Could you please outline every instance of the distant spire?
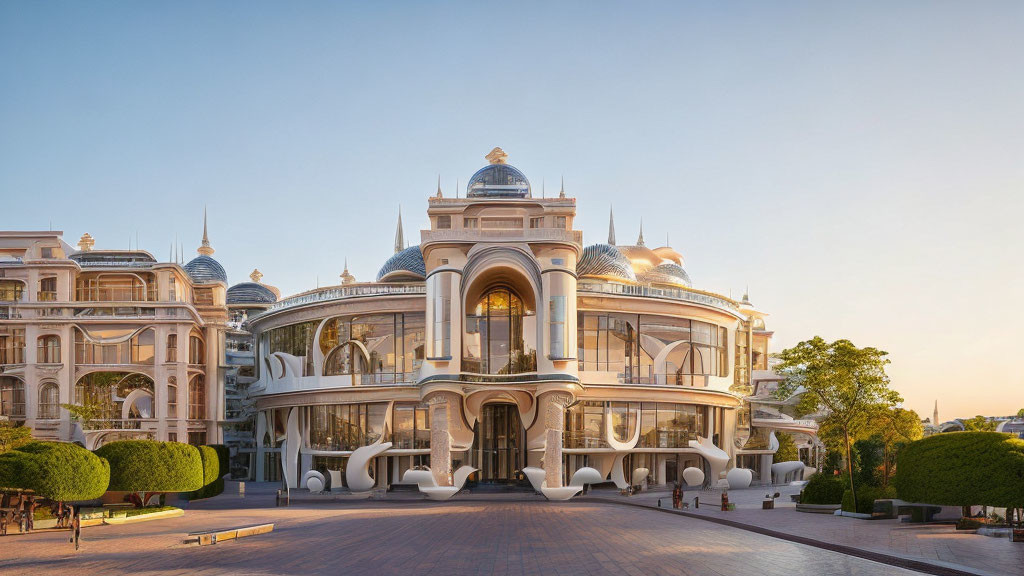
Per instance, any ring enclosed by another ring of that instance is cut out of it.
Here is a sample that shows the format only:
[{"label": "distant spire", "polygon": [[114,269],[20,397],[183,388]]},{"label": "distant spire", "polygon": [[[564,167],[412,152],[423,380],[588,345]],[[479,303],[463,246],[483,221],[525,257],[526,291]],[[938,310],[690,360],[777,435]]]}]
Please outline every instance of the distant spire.
[{"label": "distant spire", "polygon": [[610,207],[609,216],[608,244],[614,246],[616,243],[614,221],[613,208]]},{"label": "distant spire", "polygon": [[561,181],[561,187],[559,195],[559,198],[565,198],[564,183],[564,176],[562,176]]},{"label": "distant spire", "polygon": [[935,402],[933,416],[933,425],[938,426],[939,422],[938,403],[936,398]]},{"label": "distant spire", "polygon": [[436,197],[439,198],[443,198],[443,196],[441,186],[441,179],[440,175],[438,175],[438,179]]},{"label": "distant spire", "polygon": [[402,251],[405,247],[404,234],[401,213],[401,209],[399,205],[398,219],[395,239],[394,246],[394,252],[397,253]]},{"label": "distant spire", "polygon": [[201,245],[197,252],[202,255],[211,255],[216,251],[211,246],[208,238],[207,215],[207,210],[204,205],[204,225],[203,237]]},{"label": "distant spire", "polygon": [[173,263],[174,244],[172,243],[169,250],[169,257],[168,261]]},{"label": "distant spire", "polygon": [[347,263],[347,256],[344,261],[344,268],[343,272],[340,276],[341,282],[343,284],[350,284],[356,282],[356,279],[349,271]]},{"label": "distant spire", "polygon": [[645,246],[645,244],[643,234],[643,226],[642,217],[640,221],[640,226],[639,235],[637,241],[637,246]]},{"label": "distant spire", "polygon": [[455,189],[456,198],[460,198],[459,182],[457,178]]}]

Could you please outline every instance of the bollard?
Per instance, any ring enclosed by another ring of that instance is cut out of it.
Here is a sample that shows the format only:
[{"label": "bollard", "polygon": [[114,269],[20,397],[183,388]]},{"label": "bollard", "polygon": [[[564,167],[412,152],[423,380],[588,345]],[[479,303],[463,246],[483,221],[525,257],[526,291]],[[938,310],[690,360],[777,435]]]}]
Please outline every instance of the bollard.
[{"label": "bollard", "polygon": [[245,482],[239,482],[238,488],[238,492],[240,496],[244,497],[245,495]]}]

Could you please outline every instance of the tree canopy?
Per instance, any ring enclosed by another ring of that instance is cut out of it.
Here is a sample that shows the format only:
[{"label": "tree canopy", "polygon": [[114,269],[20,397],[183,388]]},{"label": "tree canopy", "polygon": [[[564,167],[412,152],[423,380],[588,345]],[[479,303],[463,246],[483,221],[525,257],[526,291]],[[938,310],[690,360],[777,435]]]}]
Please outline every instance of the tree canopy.
[{"label": "tree canopy", "polygon": [[[187,492],[200,489],[204,484],[204,470],[199,451],[195,446],[174,442],[162,442],[147,440],[125,440],[109,443],[97,449],[96,454],[110,461],[111,474],[109,489],[113,491],[152,492]],[[214,461],[217,455],[213,454]]]},{"label": "tree canopy", "polygon": [[975,417],[962,420],[964,427],[964,431],[995,431],[998,424],[981,415],[976,415]]},{"label": "tree canopy", "polygon": [[0,421],[0,454],[13,450],[32,442],[31,429],[24,426],[16,426],[8,421]]}]

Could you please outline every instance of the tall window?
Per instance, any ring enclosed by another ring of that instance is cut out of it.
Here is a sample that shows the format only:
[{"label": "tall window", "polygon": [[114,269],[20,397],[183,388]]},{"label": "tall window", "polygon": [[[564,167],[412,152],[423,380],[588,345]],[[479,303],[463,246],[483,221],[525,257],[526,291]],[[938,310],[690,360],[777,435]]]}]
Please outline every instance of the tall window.
[{"label": "tall window", "polygon": [[169,334],[167,337],[166,354],[167,357],[166,362],[177,362],[177,334]]},{"label": "tall window", "polygon": [[566,314],[567,300],[566,296],[552,296],[549,302],[549,355],[553,358],[563,358],[567,356],[568,329],[566,319]]},{"label": "tall window", "polygon": [[168,275],[168,292],[167,299],[170,301],[176,301],[177,297],[176,278],[173,273]]},{"label": "tall window", "polygon": [[495,287],[483,294],[466,317],[465,343],[463,353],[463,369],[469,372],[498,375],[531,372],[536,370],[536,353],[530,328],[524,329],[527,324],[536,327],[534,314],[516,293],[505,287]]},{"label": "tall window", "polygon": [[177,391],[176,378],[172,376],[168,378],[167,393],[167,418],[177,418]]},{"label": "tall window", "polygon": [[40,336],[37,340],[37,362],[42,364],[57,363],[61,363],[61,348],[59,336],[53,335]]},{"label": "tall window", "polygon": [[437,218],[437,229],[451,229],[451,215],[438,215]]},{"label": "tall window", "polygon": [[18,301],[22,300],[24,285],[22,282],[14,280],[0,280],[0,301]]},{"label": "tall window", "polygon": [[4,332],[0,332],[0,365],[5,364],[21,364],[25,362],[25,332],[23,328],[12,328]]},{"label": "tall window", "polygon": [[205,380],[202,375],[198,375],[189,383],[188,406],[188,419],[206,419],[206,399]]},{"label": "tall window", "polygon": [[57,383],[49,382],[44,384],[39,388],[38,409],[38,418],[43,419],[59,419],[59,389]]},{"label": "tall window", "polygon": [[203,340],[197,335],[193,333],[189,339],[189,364],[195,364],[197,365],[205,363],[205,348]]},{"label": "tall window", "polygon": [[23,381],[10,377],[0,377],[0,415],[15,418],[25,418],[25,386]]},{"label": "tall window", "polygon": [[433,276],[431,280],[434,284],[432,292],[434,296],[433,331],[433,347],[432,356],[437,357],[451,357],[450,343],[451,337],[450,331],[451,321],[451,273],[443,272]]}]

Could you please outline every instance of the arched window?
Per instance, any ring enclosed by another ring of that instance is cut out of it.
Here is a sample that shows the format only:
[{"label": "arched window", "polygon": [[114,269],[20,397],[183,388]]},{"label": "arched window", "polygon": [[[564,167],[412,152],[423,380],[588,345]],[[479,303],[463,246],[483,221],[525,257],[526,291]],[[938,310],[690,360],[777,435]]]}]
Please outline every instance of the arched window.
[{"label": "arched window", "polygon": [[463,369],[468,372],[487,374],[512,374],[536,371],[536,352],[533,346],[528,344],[536,328],[534,313],[515,292],[502,286],[487,290],[472,307],[468,307],[470,312],[466,315],[465,343],[463,358]]},{"label": "arched window", "polygon": [[201,337],[195,333],[191,333],[189,340],[189,364],[199,365],[201,364],[205,364],[205,345]]},{"label": "arched window", "polygon": [[172,376],[168,378],[167,393],[167,418],[177,418],[177,386],[176,377]]},{"label": "arched window", "polygon": [[38,405],[38,418],[43,419],[58,419],[60,406],[59,399],[59,389],[57,383],[49,382],[44,384],[39,388]]},{"label": "arched window", "polygon": [[40,336],[37,340],[37,363],[61,363],[61,344],[59,336],[53,335]]},{"label": "arched window", "polygon": [[328,376],[350,374],[357,375],[370,372],[369,366],[366,356],[357,343],[351,341],[342,344],[333,349],[325,359],[324,375]]},{"label": "arched window", "polygon": [[206,399],[205,380],[202,375],[196,375],[189,384],[188,405],[188,419],[206,419]]},{"label": "arched window", "polygon": [[166,353],[166,362],[177,362],[177,334],[170,334],[167,336]]},{"label": "arched window", "polygon": [[18,379],[10,377],[0,377],[0,415],[12,418],[25,418],[25,387],[24,382]]}]

